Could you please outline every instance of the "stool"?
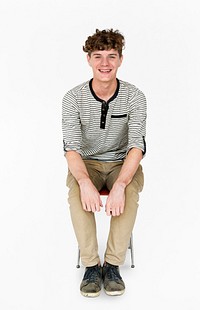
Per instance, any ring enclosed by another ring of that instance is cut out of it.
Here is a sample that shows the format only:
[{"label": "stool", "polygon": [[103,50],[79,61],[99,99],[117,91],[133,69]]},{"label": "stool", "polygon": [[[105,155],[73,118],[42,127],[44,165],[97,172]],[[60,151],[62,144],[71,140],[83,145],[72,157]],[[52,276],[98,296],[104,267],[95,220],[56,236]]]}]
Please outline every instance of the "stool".
[{"label": "stool", "polygon": [[[135,267],[134,263],[134,259],[133,244],[133,233],[131,233],[130,241],[129,244],[128,249],[130,250],[131,262],[131,268],[134,268]],[[109,190],[105,187],[103,188],[102,188],[99,192],[101,196],[108,196],[109,192]],[[80,268],[80,250],[78,246],[78,255],[76,268]]]}]

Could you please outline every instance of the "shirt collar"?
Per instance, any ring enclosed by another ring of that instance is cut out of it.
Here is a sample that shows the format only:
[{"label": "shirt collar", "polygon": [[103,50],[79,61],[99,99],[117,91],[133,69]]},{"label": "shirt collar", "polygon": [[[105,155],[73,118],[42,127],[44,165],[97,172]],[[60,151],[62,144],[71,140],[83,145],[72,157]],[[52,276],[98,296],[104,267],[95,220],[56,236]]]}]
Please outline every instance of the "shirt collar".
[{"label": "shirt collar", "polygon": [[[92,87],[92,83],[93,77],[89,82],[89,84],[90,90],[93,96],[97,101],[103,102],[106,101],[102,99],[97,96],[94,91]],[[106,102],[109,103],[114,100],[117,96],[119,91],[120,85],[120,83],[118,79],[116,79],[117,81],[117,87],[115,92],[111,98],[108,98],[110,99]]]}]

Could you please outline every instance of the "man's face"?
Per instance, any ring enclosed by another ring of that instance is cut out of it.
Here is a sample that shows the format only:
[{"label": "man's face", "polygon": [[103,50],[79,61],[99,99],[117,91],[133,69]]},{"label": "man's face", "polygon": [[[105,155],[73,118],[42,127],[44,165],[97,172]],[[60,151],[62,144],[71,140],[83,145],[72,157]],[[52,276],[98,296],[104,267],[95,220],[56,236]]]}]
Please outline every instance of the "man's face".
[{"label": "man's face", "polygon": [[120,58],[118,51],[117,51],[113,49],[109,50],[98,50],[91,53],[91,56],[87,55],[87,59],[89,64],[92,68],[93,72],[93,78],[100,81],[104,82],[108,82],[111,81],[116,78],[117,71],[120,66],[122,62],[123,58],[122,55]]}]

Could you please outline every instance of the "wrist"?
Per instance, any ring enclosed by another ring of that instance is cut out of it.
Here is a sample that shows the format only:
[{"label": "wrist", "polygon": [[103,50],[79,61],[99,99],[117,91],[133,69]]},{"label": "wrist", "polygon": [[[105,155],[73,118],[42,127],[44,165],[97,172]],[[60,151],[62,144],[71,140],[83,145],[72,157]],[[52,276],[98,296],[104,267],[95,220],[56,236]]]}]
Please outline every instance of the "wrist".
[{"label": "wrist", "polygon": [[85,176],[86,177],[83,177],[78,180],[77,181],[79,185],[80,186],[90,183],[91,183],[91,181],[89,177]]},{"label": "wrist", "polygon": [[125,189],[127,185],[125,182],[118,180],[117,179],[113,186],[115,189],[117,187],[123,190],[125,190]]}]

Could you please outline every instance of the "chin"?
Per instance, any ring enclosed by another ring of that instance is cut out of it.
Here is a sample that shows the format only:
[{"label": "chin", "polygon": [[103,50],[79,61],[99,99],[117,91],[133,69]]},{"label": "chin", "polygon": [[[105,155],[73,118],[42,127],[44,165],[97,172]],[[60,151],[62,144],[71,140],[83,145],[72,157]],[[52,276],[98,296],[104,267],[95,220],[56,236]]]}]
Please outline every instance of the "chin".
[{"label": "chin", "polygon": [[99,77],[98,76],[98,80],[103,82],[107,82],[112,81],[114,77],[107,76],[101,77],[103,76]]}]

